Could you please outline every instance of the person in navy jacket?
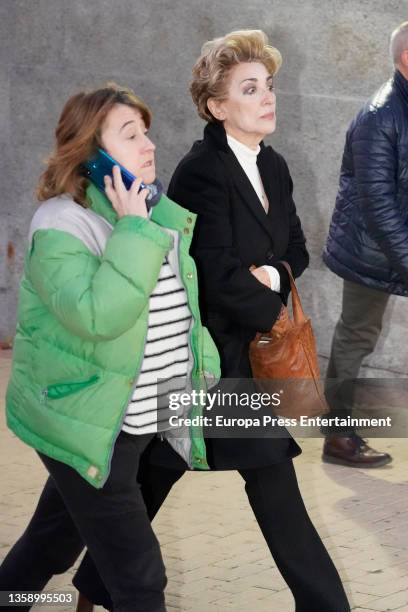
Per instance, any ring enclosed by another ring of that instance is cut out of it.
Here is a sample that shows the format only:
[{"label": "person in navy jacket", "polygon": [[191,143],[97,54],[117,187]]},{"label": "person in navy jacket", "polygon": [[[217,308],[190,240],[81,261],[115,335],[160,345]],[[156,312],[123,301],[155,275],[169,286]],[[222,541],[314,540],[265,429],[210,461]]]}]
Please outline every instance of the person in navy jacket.
[{"label": "person in navy jacket", "polygon": [[[346,416],[351,414],[354,396],[353,379],[357,378],[363,359],[373,352],[381,331],[383,316],[391,294],[408,296],[408,22],[403,22],[391,35],[390,49],[395,71],[391,79],[380,87],[373,97],[366,102],[348,129],[341,169],[339,189],[323,256],[324,262],[334,273],[344,279],[342,312],[335,329],[327,374],[326,393],[333,415]],[[390,454],[375,451],[351,428],[330,428],[327,432],[323,453],[323,460],[358,467],[378,467],[391,462]]]}]

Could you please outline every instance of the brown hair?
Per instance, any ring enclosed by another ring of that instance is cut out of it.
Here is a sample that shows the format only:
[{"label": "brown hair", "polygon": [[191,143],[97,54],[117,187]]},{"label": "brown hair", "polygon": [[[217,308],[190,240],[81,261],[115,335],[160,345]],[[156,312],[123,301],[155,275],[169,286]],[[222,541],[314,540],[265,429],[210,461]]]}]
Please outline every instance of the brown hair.
[{"label": "brown hair", "polygon": [[69,193],[77,203],[87,207],[85,192],[88,181],[84,174],[83,163],[96,153],[97,149],[100,145],[101,127],[111,109],[117,104],[123,104],[133,107],[139,111],[147,128],[149,129],[152,115],[149,107],[130,89],[120,87],[114,83],[107,83],[106,87],[96,89],[89,92],[80,92],[70,98],[65,105],[59,119],[55,133],[56,139],[56,148],[46,162],[47,166],[39,180],[36,193],[39,201],[43,201],[55,196],[65,193]]},{"label": "brown hair", "polygon": [[268,44],[268,38],[262,30],[239,30],[231,32],[223,37],[206,42],[202,47],[201,54],[193,68],[193,79],[190,86],[190,91],[200,117],[209,122],[215,121],[207,105],[209,98],[220,100],[226,100],[227,80],[231,70],[234,66],[242,62],[261,62],[271,74],[275,74],[281,66],[282,58],[278,50]]}]

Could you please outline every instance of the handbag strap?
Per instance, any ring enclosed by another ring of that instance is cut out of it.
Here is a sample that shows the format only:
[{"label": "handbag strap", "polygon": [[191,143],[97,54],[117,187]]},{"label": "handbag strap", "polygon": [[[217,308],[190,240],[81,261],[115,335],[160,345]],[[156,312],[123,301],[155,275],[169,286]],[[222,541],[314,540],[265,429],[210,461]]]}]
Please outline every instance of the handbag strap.
[{"label": "handbag strap", "polygon": [[292,304],[293,318],[295,324],[300,324],[306,322],[307,318],[303,310],[300,298],[290,266],[286,261],[279,262],[282,263],[286,269],[289,275],[290,282],[291,288]]}]

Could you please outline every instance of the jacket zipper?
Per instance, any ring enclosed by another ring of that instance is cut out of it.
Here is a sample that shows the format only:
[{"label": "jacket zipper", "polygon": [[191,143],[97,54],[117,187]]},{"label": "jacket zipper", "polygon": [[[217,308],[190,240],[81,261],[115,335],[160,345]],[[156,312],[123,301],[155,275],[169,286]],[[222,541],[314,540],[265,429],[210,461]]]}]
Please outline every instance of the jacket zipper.
[{"label": "jacket zipper", "polygon": [[[191,316],[191,320],[192,319],[188,335],[188,339],[189,351],[191,355],[192,359],[192,367],[189,373],[191,380],[192,376],[192,373],[196,364],[196,360],[192,346],[191,335],[192,337],[192,330],[195,324],[196,324],[196,320],[190,307]],[[180,265],[181,259],[180,252],[181,236],[179,232],[177,248],[178,256],[178,264],[180,275],[180,279],[186,293],[187,297],[189,296],[188,289],[184,284]],[[160,432],[160,439],[163,443],[165,439],[164,432]]]},{"label": "jacket zipper", "polygon": [[[197,361],[196,357],[193,350],[191,338],[192,336],[193,328],[197,325],[197,321],[192,311],[191,310],[192,319],[192,323],[190,331],[188,340],[193,362],[193,366],[190,372],[190,378],[191,386],[193,386],[193,373],[195,369],[197,373],[200,381],[202,374],[200,369],[200,365]],[[191,441],[190,460],[190,468],[194,468],[193,449],[193,441]],[[181,259],[180,254],[181,236],[180,234],[178,244],[178,251],[179,271],[180,269],[180,265]],[[195,426],[190,426],[191,439],[196,437],[194,434]],[[182,277],[182,283],[188,296],[189,295],[188,288],[184,285]],[[196,427],[201,429],[201,439],[203,439],[202,433],[202,429],[198,426]],[[203,457],[205,463],[207,458]],[[198,303],[195,307],[199,308]]]}]

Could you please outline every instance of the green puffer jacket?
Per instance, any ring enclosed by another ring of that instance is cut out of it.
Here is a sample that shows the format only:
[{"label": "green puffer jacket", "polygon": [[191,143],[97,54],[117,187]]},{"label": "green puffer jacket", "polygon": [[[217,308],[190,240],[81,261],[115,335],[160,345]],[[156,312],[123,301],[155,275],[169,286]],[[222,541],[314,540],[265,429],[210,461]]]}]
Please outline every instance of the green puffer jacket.
[{"label": "green puffer jacket", "polygon": [[[133,216],[118,218],[106,197],[90,184],[86,193],[91,208],[82,208],[67,195],[53,198],[40,205],[32,220],[29,245],[20,292],[17,329],[14,347],[12,373],[6,396],[7,424],[20,439],[41,452],[73,467],[91,484],[100,489],[108,478],[114,445],[121,428],[127,406],[136,384],[143,357],[148,321],[149,297],[155,287],[165,255],[186,289],[192,320],[189,333],[191,386],[198,391],[217,381],[220,375],[219,356],[207,329],[201,325],[195,263],[188,254],[196,216],[163,196],[154,208],[150,219]],[[164,434],[192,468],[208,469],[202,430],[196,427],[185,430],[173,428]],[[188,407],[189,416],[201,415],[202,406]]]}]

